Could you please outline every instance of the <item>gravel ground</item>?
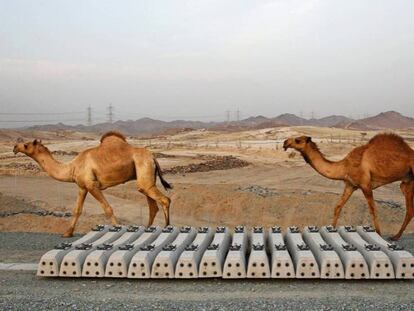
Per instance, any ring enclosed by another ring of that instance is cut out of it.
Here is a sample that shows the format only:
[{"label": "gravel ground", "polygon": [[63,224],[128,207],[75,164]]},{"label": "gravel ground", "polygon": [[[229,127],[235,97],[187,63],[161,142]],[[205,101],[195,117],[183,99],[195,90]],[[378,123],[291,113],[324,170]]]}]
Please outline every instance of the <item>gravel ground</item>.
[{"label": "gravel ground", "polygon": [[8,233],[0,232],[0,262],[5,263],[17,262],[26,263],[37,263],[42,255],[56,245],[63,241],[68,242],[81,238],[81,234],[69,239],[64,239],[60,236],[62,235],[42,233]]},{"label": "gravel ground", "polygon": [[[414,281],[335,281],[313,280],[246,280],[234,281],[217,279],[199,280],[169,280],[89,279],[38,278],[32,272],[0,271],[0,310],[120,310],[124,309],[135,310],[182,310],[186,309],[215,310],[253,310],[257,309],[302,310],[414,310]],[[0,262],[8,262],[16,258],[30,260],[37,254],[37,260],[46,251],[62,240],[58,235],[25,233],[0,233]],[[414,235],[406,235],[401,242],[409,251],[414,251]]]}]

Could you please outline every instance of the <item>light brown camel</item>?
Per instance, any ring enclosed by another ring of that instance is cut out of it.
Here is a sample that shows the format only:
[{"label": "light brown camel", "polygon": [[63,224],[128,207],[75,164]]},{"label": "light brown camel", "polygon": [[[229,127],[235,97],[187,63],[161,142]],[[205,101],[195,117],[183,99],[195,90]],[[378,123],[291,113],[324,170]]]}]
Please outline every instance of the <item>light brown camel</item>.
[{"label": "light brown camel", "polygon": [[149,208],[149,217],[148,226],[152,225],[158,209],[157,203],[161,205],[164,213],[166,226],[170,224],[169,215],[170,199],[161,192],[156,186],[156,176],[158,175],[162,184],[166,190],[172,188],[170,184],[163,179],[159,164],[151,152],[144,148],[136,148],[128,144],[125,137],[121,134],[116,132],[108,132],[101,137],[99,146],[85,150],[68,163],[61,163],[54,159],[50,151],[38,139],[28,143],[19,142],[14,147],[14,154],[21,152],[32,158],[47,172],[49,176],[59,181],[76,183],[79,187],[77,203],[74,209],[71,224],[63,237],[72,237],[78,219],[82,212],[84,202],[88,192],[100,203],[106,215],[114,226],[118,223],[111,207],[103,195],[102,190],[133,180],[137,180],[137,189],[146,196]]},{"label": "light brown camel", "polygon": [[353,149],[344,159],[337,162],[327,160],[310,137],[304,136],[288,139],[284,141],[284,149],[292,148],[300,152],[306,162],[312,166],[319,173],[328,178],[336,180],[343,180],[345,183],[345,188],[342,196],[335,209],[332,225],[336,226],[341,210],[352,194],[356,189],[361,189],[368,203],[370,213],[372,216],[376,231],[380,234],[380,228],[376,212],[376,208],[373,196],[373,190],[381,186],[401,180],[400,188],[405,197],[406,205],[406,213],[404,221],[400,230],[392,239],[397,241],[414,215],[413,199],[414,193],[414,152],[400,136],[393,134],[379,134],[374,137],[366,144]]}]

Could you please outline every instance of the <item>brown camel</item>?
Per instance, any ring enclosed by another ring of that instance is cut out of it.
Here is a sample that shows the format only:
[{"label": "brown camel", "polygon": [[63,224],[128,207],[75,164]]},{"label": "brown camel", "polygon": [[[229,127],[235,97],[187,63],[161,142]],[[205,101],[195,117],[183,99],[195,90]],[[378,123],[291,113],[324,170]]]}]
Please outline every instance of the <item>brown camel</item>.
[{"label": "brown camel", "polygon": [[84,202],[88,192],[100,203],[106,215],[111,221],[114,226],[118,223],[111,207],[103,195],[102,190],[136,179],[138,190],[146,196],[149,208],[149,217],[148,226],[152,225],[158,209],[157,203],[161,205],[164,213],[166,226],[170,224],[169,215],[170,199],[163,194],[156,186],[156,176],[158,175],[162,184],[166,190],[172,188],[170,184],[163,179],[159,164],[151,152],[144,148],[136,148],[128,144],[125,137],[121,134],[116,132],[108,132],[101,137],[99,146],[85,150],[69,163],[61,163],[54,159],[50,151],[38,139],[27,143],[19,142],[14,147],[14,153],[22,152],[33,159],[47,172],[49,176],[59,181],[76,183],[79,187],[77,203],[73,211],[73,216],[70,227],[64,234],[64,238],[72,236],[78,219],[82,212]]},{"label": "brown camel", "polygon": [[332,225],[336,226],[341,210],[352,194],[357,188],[361,189],[368,203],[370,213],[372,216],[376,231],[380,234],[380,228],[376,212],[376,208],[373,196],[373,190],[381,186],[401,180],[400,188],[405,197],[406,203],[406,213],[404,221],[400,230],[392,239],[397,241],[414,215],[413,199],[414,193],[414,152],[400,136],[393,134],[379,134],[374,137],[366,144],[353,149],[344,159],[337,162],[327,160],[310,137],[304,136],[288,139],[284,141],[284,149],[292,148],[300,152],[306,162],[312,166],[319,173],[328,178],[336,180],[343,180],[345,183],[345,188],[342,196],[335,209]]}]

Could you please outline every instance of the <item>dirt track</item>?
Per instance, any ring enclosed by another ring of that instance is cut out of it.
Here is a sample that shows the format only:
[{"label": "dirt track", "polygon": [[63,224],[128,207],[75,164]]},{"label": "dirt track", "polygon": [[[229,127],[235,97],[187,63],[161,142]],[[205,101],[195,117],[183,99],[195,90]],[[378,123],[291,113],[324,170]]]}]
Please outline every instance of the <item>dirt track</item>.
[{"label": "dirt track", "polygon": [[[279,166],[262,166],[254,165],[246,168],[229,170],[222,174],[216,172],[196,173],[181,175],[165,175],[174,185],[174,189],[171,193],[173,204],[171,211],[173,223],[177,225],[224,225],[233,226],[241,223],[249,226],[260,225],[270,226],[276,224],[283,226],[294,224],[301,226],[310,224],[323,225],[330,222],[335,204],[342,190],[342,183],[333,182],[314,174],[308,167],[286,168]],[[68,183],[59,183],[47,177],[0,177],[0,202],[0,213],[27,212],[0,218],[0,231],[62,232],[69,221],[68,217],[42,216],[29,213],[30,209],[45,211],[52,213],[70,213],[76,199],[76,185]],[[135,188],[134,181],[105,191],[106,195],[121,223],[146,223],[148,212],[145,199]],[[375,193],[382,225],[385,233],[392,233],[399,228],[405,212],[403,199],[396,184],[382,188]],[[370,218],[365,201],[360,193],[355,193],[345,208],[340,219],[341,224],[361,224],[370,223]],[[78,232],[84,232],[97,223],[105,223],[106,220],[100,207],[92,198],[88,197],[83,214],[79,223]],[[163,224],[163,215],[158,213],[156,223]],[[408,228],[407,232],[413,231],[413,223]],[[281,176],[278,180],[272,176]]]},{"label": "dirt track", "polygon": [[[164,175],[175,187],[168,195],[172,198],[172,222],[177,225],[222,225],[233,226],[238,224],[268,226],[277,224],[283,227],[294,224],[300,226],[313,224],[324,225],[331,222],[334,207],[343,190],[343,182],[333,181],[320,176],[297,155],[293,157],[279,149],[282,138],[292,135],[304,134],[311,135],[320,143],[321,150],[333,160],[340,159],[357,144],[358,132],[333,129],[304,127],[300,128],[282,128],[236,133],[210,133],[206,131],[195,131],[173,136],[168,139],[152,140],[149,144],[157,155],[163,171],[176,173]],[[29,157],[13,155],[11,142],[0,143],[0,231],[21,231],[62,233],[69,222],[68,218],[76,201],[76,185],[54,181],[43,172],[38,170],[38,165]],[[136,189],[134,181],[109,189],[104,192],[121,223],[128,224],[133,223],[146,224],[148,215],[147,201]],[[405,213],[404,200],[397,183],[379,189],[374,192],[383,233],[394,233],[399,229]],[[81,150],[96,145],[97,141],[67,139],[44,142],[61,162],[69,161]],[[365,224],[371,222],[365,200],[358,190],[344,208],[339,224]],[[76,232],[87,232],[92,225],[107,222],[98,203],[88,196]],[[130,142],[137,146],[149,145],[145,139]],[[156,224],[163,224],[162,213],[157,213]],[[414,223],[410,223],[406,232],[414,232]],[[332,132],[341,142],[332,140]]]},{"label": "dirt track", "polygon": [[[173,223],[177,225],[222,225],[233,226],[239,224],[268,226],[277,224],[283,227],[294,224],[300,226],[312,224],[323,225],[330,223],[335,205],[343,190],[343,182],[333,181],[320,176],[299,157],[289,159],[286,153],[279,155],[279,151],[255,153],[238,151],[237,157],[242,161],[248,161],[251,165],[224,170],[211,170],[189,173],[182,170],[180,174],[165,174],[166,179],[174,184],[174,189],[169,193],[173,202],[171,212]],[[57,182],[43,174],[12,176],[0,176],[0,231],[24,231],[62,233],[70,220],[61,216],[70,214],[75,203],[77,193],[75,184]],[[136,189],[134,181],[104,191],[121,223],[128,224],[133,223],[146,224],[148,212],[146,200]],[[398,230],[405,213],[404,200],[397,183],[377,189],[374,193],[383,232],[392,234]],[[166,171],[175,167],[199,167],[213,158],[220,159],[218,169],[224,168],[221,162],[231,152],[220,150],[205,150],[202,157],[202,150],[191,153],[187,150],[168,151],[169,155],[159,159],[161,165]],[[365,224],[371,222],[365,200],[358,190],[344,208],[340,220],[340,224]],[[84,211],[79,223],[78,232],[85,232],[96,223],[103,223],[107,222],[98,203],[88,196],[85,205]],[[163,225],[163,215],[159,212],[155,222]],[[407,227],[407,232],[414,232],[414,222]],[[22,163],[31,164],[30,159],[22,158]],[[43,214],[30,213],[30,210],[43,211]]]}]

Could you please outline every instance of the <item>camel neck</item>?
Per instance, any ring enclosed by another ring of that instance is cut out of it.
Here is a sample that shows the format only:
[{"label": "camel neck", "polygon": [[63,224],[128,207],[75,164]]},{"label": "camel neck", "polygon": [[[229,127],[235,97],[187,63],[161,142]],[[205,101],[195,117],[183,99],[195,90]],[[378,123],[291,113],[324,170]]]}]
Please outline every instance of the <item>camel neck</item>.
[{"label": "camel neck", "polygon": [[73,182],[72,169],[72,165],[59,162],[55,159],[53,157],[49,152],[44,152],[36,154],[32,157],[43,169],[49,176],[57,180],[67,182]]},{"label": "camel neck", "polygon": [[343,161],[335,162],[326,159],[316,146],[317,145],[310,146],[301,153],[305,160],[307,162],[319,173],[323,176],[331,179],[340,180],[344,179],[345,173],[344,165]]}]

